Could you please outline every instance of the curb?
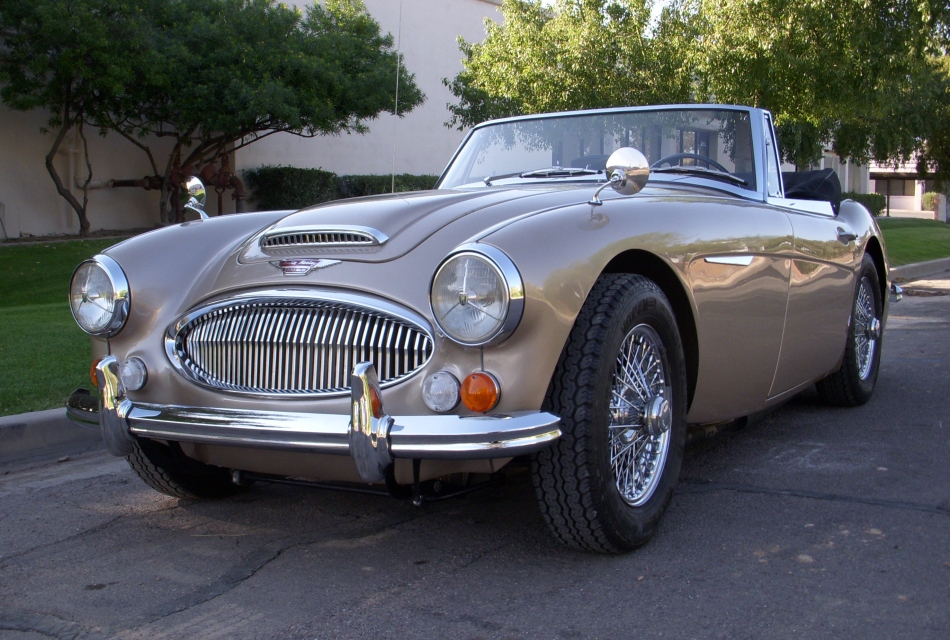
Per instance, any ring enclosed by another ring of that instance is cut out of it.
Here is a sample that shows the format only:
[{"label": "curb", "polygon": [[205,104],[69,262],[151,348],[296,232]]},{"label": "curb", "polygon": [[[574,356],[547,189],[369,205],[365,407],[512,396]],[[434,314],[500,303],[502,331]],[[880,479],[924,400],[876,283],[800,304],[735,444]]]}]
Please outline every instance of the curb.
[{"label": "curb", "polygon": [[950,258],[944,258],[925,262],[916,263],[895,267],[889,270],[890,279],[911,280],[941,273],[950,269]]},{"label": "curb", "polygon": [[23,461],[33,458],[52,459],[65,455],[76,454],[96,449],[103,445],[98,429],[84,427],[67,418],[65,408],[23,414],[0,417],[0,464]]}]

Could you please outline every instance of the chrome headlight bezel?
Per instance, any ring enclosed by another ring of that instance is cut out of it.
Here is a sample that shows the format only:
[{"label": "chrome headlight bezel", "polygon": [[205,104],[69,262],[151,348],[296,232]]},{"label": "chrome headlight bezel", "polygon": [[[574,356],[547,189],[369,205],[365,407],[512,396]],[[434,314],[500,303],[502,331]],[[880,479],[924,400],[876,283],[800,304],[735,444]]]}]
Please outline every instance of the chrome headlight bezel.
[{"label": "chrome headlight bezel", "polygon": [[[122,329],[128,317],[130,309],[130,289],[127,278],[119,265],[115,260],[108,256],[100,254],[82,262],[74,271],[70,281],[69,300],[71,314],[79,326],[88,334],[99,337],[109,337],[114,335]],[[77,315],[77,310],[74,302],[73,289],[77,275],[87,264],[103,270],[112,288],[111,296],[112,310],[111,319],[100,329],[90,328],[84,325]]]},{"label": "chrome headlight bezel", "polygon": [[[509,337],[519,325],[524,309],[524,287],[520,273],[512,260],[503,252],[494,246],[478,243],[460,245],[441,261],[434,273],[429,285],[429,301],[430,311],[435,322],[441,332],[455,342],[464,346],[477,347],[492,346],[500,343]],[[433,295],[438,278],[452,261],[463,256],[470,256],[484,261],[497,275],[501,283],[501,292],[507,300],[504,315],[487,337],[476,340],[469,340],[455,334],[445,326],[444,319],[440,318],[433,303]]]}]

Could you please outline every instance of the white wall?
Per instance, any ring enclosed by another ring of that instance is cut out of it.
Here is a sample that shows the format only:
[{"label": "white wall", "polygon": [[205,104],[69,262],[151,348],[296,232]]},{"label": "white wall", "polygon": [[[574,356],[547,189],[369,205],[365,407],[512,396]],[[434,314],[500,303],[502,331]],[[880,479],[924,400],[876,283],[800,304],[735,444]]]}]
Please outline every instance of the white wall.
[{"label": "white wall", "polygon": [[[398,119],[388,113],[369,123],[370,133],[304,139],[288,134],[275,134],[237,152],[237,170],[255,168],[265,165],[281,165],[308,168],[321,168],[341,174],[388,174],[392,171],[395,141],[395,173],[440,174],[465,134],[443,126],[450,116],[445,104],[456,100],[442,82],[443,78],[453,78],[461,69],[462,54],[458,48],[457,37],[461,36],[470,41],[481,42],[485,35],[483,22],[486,17],[500,21],[499,0],[364,0],[367,10],[379,23],[383,32],[389,32],[399,41],[406,68],[415,75],[415,81],[426,95],[426,101],[404,117]],[[402,8],[400,37],[400,4]]]},{"label": "white wall", "polygon": [[[79,221],[74,211],[58,193],[45,167],[45,157],[54,142],[53,133],[43,134],[39,131],[46,125],[47,115],[44,111],[17,112],[0,105],[0,238],[79,233]],[[138,189],[113,189],[91,191],[88,215],[92,230],[153,227],[158,221],[158,195]],[[95,179],[137,179],[151,173],[145,156],[128,142],[116,135],[100,137],[97,131],[86,131]],[[73,133],[64,142],[54,162],[63,182],[69,185],[73,194],[81,201],[82,194],[75,180],[85,180],[85,166],[77,136]]]},{"label": "white wall", "polygon": [[[454,77],[462,67],[456,38],[460,35],[473,42],[484,39],[484,17],[500,20],[499,0],[364,0],[367,8],[384,30],[398,36],[400,2],[402,6],[401,48],[407,69],[416,74],[416,82],[428,96],[426,102],[396,124],[396,171],[411,173],[440,173],[464,135],[442,125],[450,117],[445,105],[453,98],[440,80]],[[43,111],[17,112],[0,106],[0,238],[79,233],[76,215],[57,191],[45,167],[45,157],[54,139],[52,134],[39,133],[49,116]],[[389,173],[392,167],[395,118],[387,114],[369,124],[371,131],[367,136],[354,135],[306,140],[284,134],[275,135],[239,152],[233,166],[239,169],[271,164],[324,168],[339,173]],[[159,224],[159,193],[135,188],[93,190],[90,194],[89,215],[92,231],[149,228]],[[87,131],[95,180],[139,179],[152,173],[144,153],[114,133],[102,138],[97,131]],[[81,199],[81,190],[74,185],[86,175],[80,148],[74,140],[64,144],[55,162],[64,182],[68,182],[74,195]],[[217,211],[217,196],[210,188],[206,208],[213,216]],[[230,190],[223,195],[225,213],[235,210]],[[149,141],[153,149],[165,141]],[[163,164],[160,152],[155,158]]]}]

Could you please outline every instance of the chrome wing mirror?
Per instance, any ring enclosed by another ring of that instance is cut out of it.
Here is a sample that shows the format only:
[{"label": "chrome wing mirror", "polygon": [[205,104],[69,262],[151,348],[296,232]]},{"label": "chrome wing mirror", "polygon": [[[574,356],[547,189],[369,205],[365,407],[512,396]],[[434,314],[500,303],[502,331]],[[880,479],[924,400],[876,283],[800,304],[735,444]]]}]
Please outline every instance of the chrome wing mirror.
[{"label": "chrome wing mirror", "polygon": [[643,189],[649,179],[650,167],[646,157],[638,150],[631,147],[623,147],[614,151],[607,160],[606,167],[608,182],[597,189],[588,204],[598,206],[604,204],[598,197],[602,190],[609,186],[622,195],[634,195]]},{"label": "chrome wing mirror", "polygon": [[184,183],[180,191],[180,201],[183,210],[188,210],[197,213],[201,219],[207,219],[210,217],[204,212],[204,207],[206,199],[206,188],[198,177],[189,177]]}]

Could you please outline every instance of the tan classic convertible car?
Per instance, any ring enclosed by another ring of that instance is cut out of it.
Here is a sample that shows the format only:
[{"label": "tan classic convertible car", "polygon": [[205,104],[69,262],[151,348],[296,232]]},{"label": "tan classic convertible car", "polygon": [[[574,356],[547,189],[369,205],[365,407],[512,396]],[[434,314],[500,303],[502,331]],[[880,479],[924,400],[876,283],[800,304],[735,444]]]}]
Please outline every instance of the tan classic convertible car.
[{"label": "tan classic convertible car", "polygon": [[631,550],[652,538],[678,481],[688,425],[720,423],[763,411],[812,385],[833,405],[859,405],[870,399],[877,377],[888,301],[887,262],[879,228],[864,206],[845,199],[831,170],[782,174],[771,114],[760,109],[721,105],[691,105],[585,111],[496,120],[472,128],[433,190],[333,202],[295,212],[271,211],[190,221],[132,238],[79,265],[69,287],[74,318],[93,338],[99,411],[83,411],[91,398],[78,393],[69,402],[71,416],[98,424],[110,452],[124,457],[147,484],[170,495],[188,499],[225,496],[258,479],[387,492],[422,503],[482,474],[495,474],[513,459],[529,460],[541,513],[558,539],[580,548],[612,552]]}]

